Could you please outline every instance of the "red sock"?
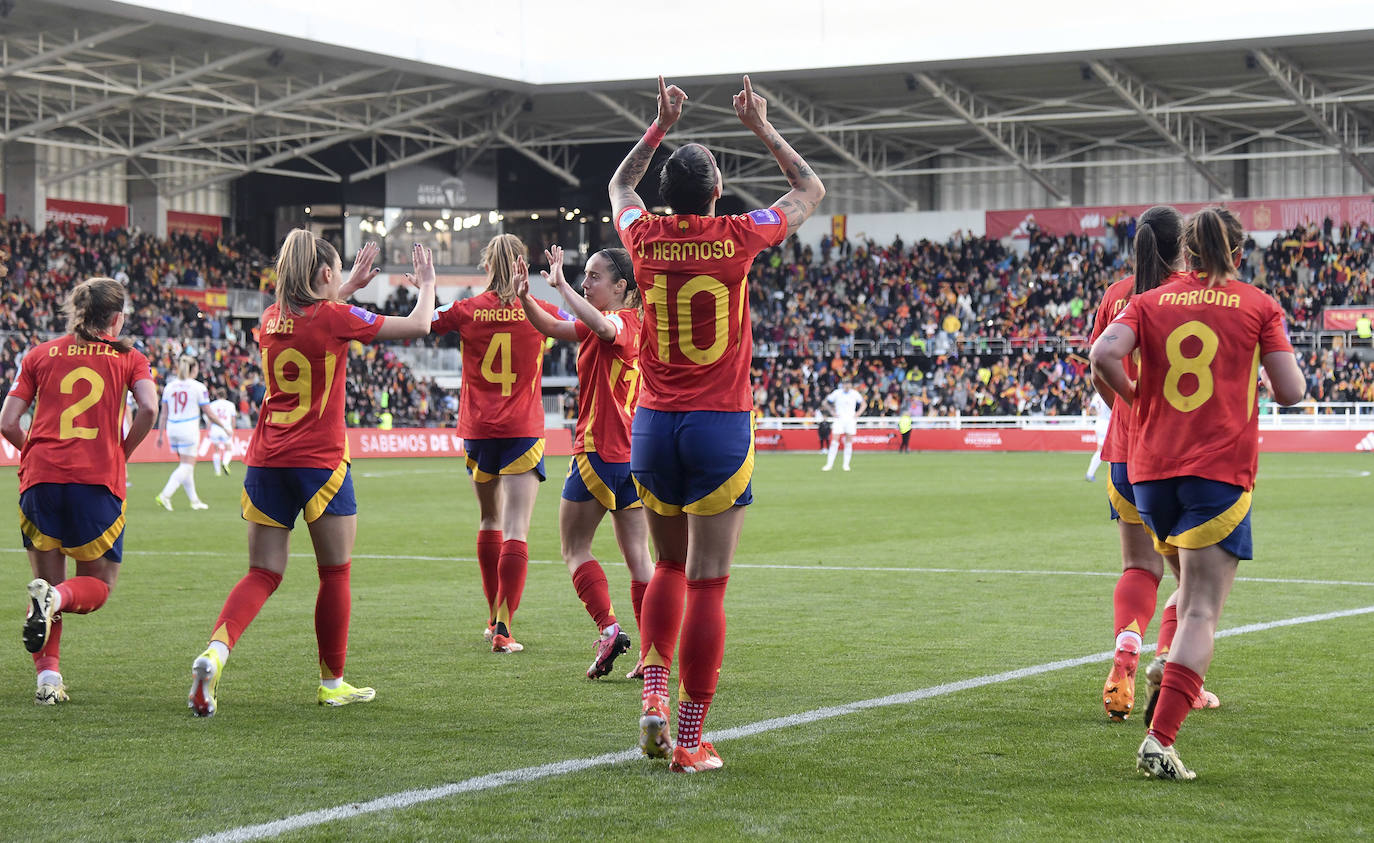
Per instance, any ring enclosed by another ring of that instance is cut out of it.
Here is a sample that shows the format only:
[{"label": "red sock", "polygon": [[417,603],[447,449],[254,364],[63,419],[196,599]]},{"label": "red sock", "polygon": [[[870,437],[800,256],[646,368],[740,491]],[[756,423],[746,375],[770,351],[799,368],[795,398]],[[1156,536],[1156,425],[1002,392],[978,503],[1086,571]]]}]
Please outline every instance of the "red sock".
[{"label": "red sock", "polygon": [[1156,608],[1159,579],[1149,572],[1138,568],[1128,568],[1123,571],[1114,589],[1113,600],[1116,636],[1125,631],[1133,631],[1143,637]]},{"label": "red sock", "polygon": [[344,672],[351,607],[350,573],[352,560],[341,565],[318,567],[320,580],[316,606],[315,625],[320,665],[320,675],[322,679],[342,678]]},{"label": "red sock", "polygon": [[723,604],[728,581],[727,577],[688,581],[682,632],[679,674],[680,681],[678,725],[678,743],[689,749],[699,745],[703,719],[713,699],[723,658],[726,622]]},{"label": "red sock", "polygon": [[503,536],[501,530],[480,530],[477,534],[477,554],[483,589],[489,607],[488,616],[489,622],[494,621],[496,612],[498,585],[498,568]]},{"label": "red sock", "polygon": [[51,622],[50,629],[43,648],[37,653],[33,654],[33,659],[36,671],[40,673],[45,670],[59,672],[59,660],[60,642],[62,629],[61,612],[55,614]]},{"label": "red sock", "polygon": [[220,641],[232,650],[237,641],[281,582],[282,575],[257,567],[250,567],[248,573],[237,583],[228,596],[217,620],[210,641]]},{"label": "red sock", "polygon": [[590,559],[583,562],[572,575],[572,581],[577,593],[599,630],[605,629],[616,621],[611,602],[607,580],[603,570],[595,559]]},{"label": "red sock", "polygon": [[1178,626],[1177,610],[1176,603],[1165,606],[1162,616],[1157,649],[1157,656],[1165,656],[1169,651]]},{"label": "red sock", "polygon": [[528,560],[528,549],[526,541],[516,540],[506,540],[501,546],[498,570],[499,582],[496,606],[496,620],[506,625],[508,631],[512,618],[519,605],[526,579]]},{"label": "red sock", "polygon": [[61,595],[61,611],[77,614],[93,613],[104,605],[110,593],[110,586],[100,579],[90,576],[76,576],[57,585],[56,589]]},{"label": "red sock", "polygon": [[1172,745],[1183,722],[1192,708],[1192,702],[1201,690],[1203,679],[1190,668],[1174,662],[1168,662],[1165,666],[1159,697],[1150,726],[1150,732],[1165,746]]},{"label": "red sock", "polygon": [[641,627],[641,654],[647,667],[656,666],[671,669],[683,615],[686,580],[684,563],[670,560],[660,560],[644,594]]},{"label": "red sock", "polygon": [[633,612],[637,629],[642,629],[642,623],[641,619],[644,596],[648,583],[643,581],[632,580],[630,584]]}]

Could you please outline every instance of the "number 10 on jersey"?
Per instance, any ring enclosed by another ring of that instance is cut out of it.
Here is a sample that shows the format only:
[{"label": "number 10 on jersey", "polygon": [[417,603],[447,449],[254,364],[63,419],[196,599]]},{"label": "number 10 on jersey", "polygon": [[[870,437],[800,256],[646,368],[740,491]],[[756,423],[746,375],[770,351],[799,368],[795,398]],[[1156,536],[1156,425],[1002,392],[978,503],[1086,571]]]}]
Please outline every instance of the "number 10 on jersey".
[{"label": "number 10 on jersey", "polygon": [[[655,323],[658,360],[669,363],[673,342],[687,359],[699,365],[709,365],[717,362],[724,354],[730,338],[730,290],[717,279],[707,275],[697,275],[684,282],[674,293],[670,293],[667,275],[656,274],[652,285],[645,293],[646,302],[652,309]],[[701,303],[713,309],[710,342],[704,346],[697,345],[692,312],[694,301],[702,298]]]}]

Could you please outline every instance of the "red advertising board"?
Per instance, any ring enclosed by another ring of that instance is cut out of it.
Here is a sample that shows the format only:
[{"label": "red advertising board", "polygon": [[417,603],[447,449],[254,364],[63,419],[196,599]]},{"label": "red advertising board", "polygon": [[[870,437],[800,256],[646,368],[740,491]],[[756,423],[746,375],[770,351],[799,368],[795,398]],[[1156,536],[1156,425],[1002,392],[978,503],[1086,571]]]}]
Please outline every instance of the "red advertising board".
[{"label": "red advertising board", "polygon": [[54,199],[48,199],[46,205],[46,219],[47,223],[70,224],[78,224],[104,231],[116,228],[128,228],[129,212],[127,206]]},{"label": "red advertising board", "polygon": [[[1365,195],[1294,199],[1234,200],[1221,203],[1170,203],[1185,215],[1213,204],[1221,204],[1237,214],[1246,231],[1288,231],[1297,226],[1313,223],[1319,224],[1329,216],[1338,227],[1341,223],[1374,222],[1374,197]],[[1033,219],[1040,230],[1052,235],[1070,234],[1096,236],[1104,235],[1108,219],[1123,213],[1136,218],[1151,205],[1133,205],[1090,206],[989,211],[985,214],[986,235],[990,238],[1027,238],[1028,223]]]},{"label": "red advertising board", "polygon": [[168,210],[167,215],[167,227],[169,235],[182,234],[194,236],[198,235],[210,240],[218,240],[222,234],[223,224],[223,219],[218,216]]},{"label": "red advertising board", "polygon": [[1358,329],[1358,321],[1361,317],[1374,320],[1374,307],[1328,307],[1323,309],[1323,330],[1334,331],[1354,331]]}]

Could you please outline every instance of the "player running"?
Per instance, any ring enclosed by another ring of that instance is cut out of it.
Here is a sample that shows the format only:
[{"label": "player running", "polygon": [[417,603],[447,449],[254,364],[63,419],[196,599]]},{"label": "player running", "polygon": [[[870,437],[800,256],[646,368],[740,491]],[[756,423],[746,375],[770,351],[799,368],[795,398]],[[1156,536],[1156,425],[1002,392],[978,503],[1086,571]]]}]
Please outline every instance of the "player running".
[{"label": "player running", "polygon": [[[640,294],[634,282],[631,258],[624,249],[600,249],[586,262],[582,298],[564,278],[562,247],[554,246],[544,254],[551,268],[542,275],[563,297],[576,321],[551,316],[530,297],[527,281],[516,290],[532,325],[547,336],[578,343],[578,416],[569,471],[563,489],[559,513],[562,554],[577,593],[599,630],[596,657],[586,673],[589,680],[609,674],[615,658],[629,649],[632,641],[621,629],[611,603],[607,579],[591,548],[595,532],[605,513],[610,512],[616,538],[631,575],[632,606],[638,628],[643,595],[652,573],[642,504],[630,476],[630,430],[639,379]],[[626,678],[642,673],[638,665]]]},{"label": "player running", "polygon": [[[1278,402],[1289,406],[1302,400],[1306,385],[1287,337],[1282,310],[1272,297],[1238,278],[1243,231],[1237,219],[1225,209],[1207,208],[1188,218],[1185,240],[1194,274],[1174,278],[1152,291],[1136,295],[1094,344],[1090,355],[1094,375],[1134,409],[1138,426],[1127,461],[1139,514],[1161,552],[1178,554],[1180,567],[1179,624],[1164,672],[1150,728],[1137,753],[1137,768],[1156,778],[1193,780],[1174,747],[1175,736],[1202,687],[1202,678],[1211,660],[1215,628],[1241,559],[1252,559],[1250,510],[1258,457],[1257,375],[1261,363]],[[1139,380],[1133,383],[1122,363],[1137,347],[1140,351]]]},{"label": "player running", "polygon": [[1094,417],[1094,429],[1096,446],[1085,475],[1085,480],[1089,482],[1095,482],[1095,476],[1103,460],[1103,451],[1111,421],[1112,410],[1099,393],[1094,393],[1089,406]]},{"label": "player running", "polygon": [[320,679],[316,701],[321,705],[341,706],[374,699],[374,689],[355,687],[343,680],[351,606],[350,573],[357,518],[344,420],[347,355],[350,342],[370,343],[427,336],[433,311],[435,278],[430,250],[418,244],[413,246],[414,281],[418,281],[418,300],[408,317],[382,316],[342,302],[373,278],[372,263],[379,248],[370,242],[361,249],[346,283],[338,253],[329,242],[297,228],[286,237],[277,261],[277,299],[261,316],[260,346],[267,393],[245,462],[242,516],[248,523],[248,573],[232,589],[216,621],[207,649],[194,660],[188,704],[196,716],[211,716],[217,712],[217,686],[232,648],[280,583],[288,562],[291,533],[302,511],[314,547],[320,581],[315,613]]},{"label": "player running", "polygon": [[[511,624],[522,595],[528,567],[528,531],[539,485],[544,479],[544,417],[541,388],[544,336],[528,320],[515,291],[528,276],[527,249],[515,235],[504,234],[495,236],[482,251],[481,261],[490,281],[484,293],[439,308],[434,314],[433,333],[459,332],[462,348],[462,377],[458,426],[479,507],[477,555],[489,613],[485,636],[495,653],[515,653],[525,648],[512,637]],[[555,306],[532,299],[549,314],[558,314]]]},{"label": "player running", "polygon": [[215,400],[211,401],[207,408],[209,416],[218,422],[209,429],[215,476],[228,476],[230,472],[229,466],[233,458],[233,431],[238,412],[233,402],[227,400],[227,393],[224,387],[217,387],[215,391]]},{"label": "player running", "polygon": [[229,428],[209,412],[210,401],[206,387],[197,378],[198,364],[192,356],[182,356],[177,363],[177,377],[169,382],[164,390],[156,444],[160,449],[165,436],[173,452],[177,454],[179,461],[161,492],[155,497],[155,501],[167,511],[174,511],[171,499],[178,485],[186,491],[192,510],[204,510],[210,508],[198,496],[193,477],[199,449],[200,421],[203,416],[212,427],[232,435]]},{"label": "player running", "polygon": [[852,379],[846,376],[838,389],[833,390],[824,401],[834,409],[834,437],[830,442],[827,461],[821,471],[831,471],[841,440],[844,444],[843,471],[850,471],[854,437],[857,431],[857,419],[867,407],[867,402],[863,395],[853,388]]},{"label": "player running", "polygon": [[[58,665],[63,613],[88,614],[104,606],[115,583],[122,559],[127,459],[151,430],[157,411],[157,392],[146,357],[127,338],[119,339],[124,323],[125,289],[118,281],[98,276],[77,285],[66,305],[68,334],[34,347],[23,357],[15,381],[0,409],[0,434],[19,450],[20,526],[34,578],[27,586],[31,607],[21,636],[37,670],[36,704],[53,705],[70,699]],[[137,409],[127,434],[121,428],[126,391],[133,393]],[[20,421],[31,405],[35,409],[27,434]],[[76,561],[76,576],[68,579],[65,555]]]},{"label": "player running", "polygon": [[[1110,517],[1118,523],[1122,553],[1122,572],[1113,592],[1115,642],[1113,664],[1103,688],[1103,704],[1110,719],[1124,721],[1133,710],[1138,664],[1143,638],[1156,609],[1158,589],[1167,562],[1177,580],[1177,555],[1161,556],[1137,512],[1127,461],[1135,428],[1135,412],[1124,404],[1120,413],[1110,414],[1100,453],[1109,465],[1108,501]],[[1154,206],[1140,217],[1134,244],[1135,274],[1110,285],[1094,318],[1093,341],[1101,335],[1135,294],[1147,292],[1172,278],[1182,277],[1183,217],[1171,206]],[[1153,697],[1177,624],[1177,589],[1167,600],[1160,628],[1156,659],[1147,667],[1146,676]],[[1215,695],[1203,688],[1193,702],[1193,708],[1216,708],[1221,704]],[[1105,384],[1099,384],[1093,401],[1104,403],[1114,395]],[[1128,376],[1136,376],[1136,362],[1129,356],[1123,362]],[[1151,712],[1147,706],[1145,719],[1148,724]]]},{"label": "player running", "polygon": [[[736,216],[715,216],[715,205],[722,192],[722,176],[710,151],[696,143],[682,145],[666,160],[660,175],[660,193],[676,214],[661,217],[649,214],[636,190],[665,134],[680,117],[686,94],[659,78],[658,118],[617,169],[609,188],[617,229],[634,260],[634,275],[645,302],[640,348],[641,394],[632,427],[632,473],[643,500],[659,561],[643,600],[641,653],[644,663],[640,746],[649,757],[672,757],[671,771],[694,772],[721,768],[722,761],[709,742],[701,741],[704,718],[713,698],[725,648],[724,592],[751,492],[754,451],[750,417],[753,402],[750,381],[752,342],[746,277],[756,254],[781,242],[813,213],[826,192],[819,178],[767,121],[765,100],[754,93],[747,76],[733,104],[740,121],[768,146],[793,188],[771,207]],[[681,630],[681,656],[677,746],[669,736],[668,677]]]}]

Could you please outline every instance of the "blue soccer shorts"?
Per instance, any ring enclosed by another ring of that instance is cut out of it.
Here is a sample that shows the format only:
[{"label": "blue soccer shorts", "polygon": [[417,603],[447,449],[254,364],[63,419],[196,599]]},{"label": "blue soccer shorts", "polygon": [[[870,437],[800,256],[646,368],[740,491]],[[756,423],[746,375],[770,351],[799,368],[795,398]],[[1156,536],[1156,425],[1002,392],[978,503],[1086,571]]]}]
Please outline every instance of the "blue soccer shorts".
[{"label": "blue soccer shorts", "polygon": [[1174,554],[1180,549],[1200,549],[1216,545],[1239,559],[1253,559],[1251,524],[1251,492],[1234,485],[1192,476],[1134,483],[1136,503],[1143,522],[1153,535],[1156,548],[1161,554]]},{"label": "blue soccer shorts", "polygon": [[573,502],[598,501],[608,512],[641,507],[642,503],[632,478],[629,462],[606,462],[593,452],[573,454],[562,493],[562,498]]},{"label": "blue soccer shorts", "polygon": [[640,407],[632,422],[631,471],[644,505],[655,513],[667,516],[686,514],[709,516],[721,513],[736,505],[747,505],[753,502],[751,482],[755,456],[751,419],[748,412],[691,411],[683,412],[658,411]]},{"label": "blue soccer shorts", "polygon": [[312,523],[323,515],[349,516],[358,513],[349,462],[341,462],[337,469],[270,467],[249,466],[246,470],[241,501],[242,518],[261,525],[293,529],[297,516],[303,514],[307,524]]},{"label": "blue soccer shorts", "polygon": [[466,456],[466,464],[468,472],[476,482],[485,483],[494,480],[501,475],[515,475],[534,470],[542,483],[546,478],[544,459],[545,439],[536,437],[516,437],[512,438],[465,439],[463,443]]},{"label": "blue soccer shorts", "polygon": [[93,561],[104,557],[115,563],[121,563],[126,502],[103,485],[40,483],[27,488],[20,496],[20,525],[24,546],[42,551],[60,550],[63,554],[81,562]]}]

